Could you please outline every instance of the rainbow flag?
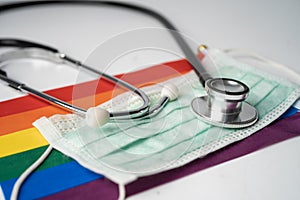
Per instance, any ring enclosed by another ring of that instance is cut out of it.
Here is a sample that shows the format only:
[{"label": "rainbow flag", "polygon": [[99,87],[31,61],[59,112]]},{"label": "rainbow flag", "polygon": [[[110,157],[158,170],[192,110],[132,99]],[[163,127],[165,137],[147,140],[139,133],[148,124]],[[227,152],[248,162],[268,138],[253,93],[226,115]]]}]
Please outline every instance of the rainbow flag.
[{"label": "rainbow flag", "polygon": [[[64,114],[68,113],[67,111],[29,95],[24,97],[0,102],[0,198],[9,199],[14,184],[23,171],[25,170],[46,150],[48,143],[31,123],[43,116],[49,117],[55,114]],[[19,195],[20,199],[35,199],[40,198],[51,199],[80,198],[99,199],[117,199],[118,195],[118,190],[117,185],[107,179],[103,176],[92,172],[80,166],[77,162],[54,149],[45,162],[24,182]],[[300,117],[299,113],[293,114],[270,125],[268,130],[264,129],[250,137],[234,145],[232,145],[205,157],[197,160],[183,167],[147,177],[143,177],[132,183],[126,186],[127,195],[132,195],[136,193],[150,188],[176,179],[198,171],[252,152],[256,150],[283,140],[297,136],[300,132],[300,127],[295,126],[300,123]],[[110,99],[115,95],[124,91],[120,90],[114,90],[116,86],[105,80],[101,79],[65,87],[48,91],[46,93],[68,102],[74,102],[78,105],[87,108],[91,106],[100,104]],[[158,83],[181,75],[191,71],[191,67],[186,60],[180,60],[159,65],[124,75],[124,74],[116,76],[134,85],[139,87]],[[73,91],[76,86],[76,91],[82,91],[74,96]],[[272,132],[272,138],[268,137],[271,130]]]}]

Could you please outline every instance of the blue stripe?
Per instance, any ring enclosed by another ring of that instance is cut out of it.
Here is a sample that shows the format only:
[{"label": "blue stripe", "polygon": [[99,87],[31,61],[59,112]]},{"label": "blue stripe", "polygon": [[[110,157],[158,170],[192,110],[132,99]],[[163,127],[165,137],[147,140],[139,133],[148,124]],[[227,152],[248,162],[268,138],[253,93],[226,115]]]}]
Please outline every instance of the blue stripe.
[{"label": "blue stripe", "polygon": [[[74,161],[68,163],[57,166],[36,172],[32,173],[26,180],[23,184],[19,193],[19,199],[33,199],[40,198],[46,196],[80,185],[94,180],[103,178],[103,176],[95,173],[83,167],[76,162]],[[4,195],[6,199],[10,199],[10,198],[14,183],[18,180],[15,178],[0,183],[3,190]]]},{"label": "blue stripe", "polygon": [[293,107],[291,107],[282,115],[281,115],[279,119],[281,119],[289,117],[295,114],[299,111],[298,109],[292,106]]}]

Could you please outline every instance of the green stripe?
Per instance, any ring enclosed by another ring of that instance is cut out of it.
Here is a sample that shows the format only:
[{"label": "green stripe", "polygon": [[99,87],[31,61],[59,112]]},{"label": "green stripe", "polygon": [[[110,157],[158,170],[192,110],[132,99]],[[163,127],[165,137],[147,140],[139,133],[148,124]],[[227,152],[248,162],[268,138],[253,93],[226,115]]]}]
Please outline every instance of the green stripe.
[{"label": "green stripe", "polygon": [[[0,159],[0,182],[20,176],[22,172],[23,172],[34,162],[41,156],[48,146],[45,146],[41,147],[24,152],[5,157]],[[72,161],[74,160],[66,156],[58,151],[54,149],[53,149],[49,156],[37,169],[37,170],[41,170],[49,168]]]}]

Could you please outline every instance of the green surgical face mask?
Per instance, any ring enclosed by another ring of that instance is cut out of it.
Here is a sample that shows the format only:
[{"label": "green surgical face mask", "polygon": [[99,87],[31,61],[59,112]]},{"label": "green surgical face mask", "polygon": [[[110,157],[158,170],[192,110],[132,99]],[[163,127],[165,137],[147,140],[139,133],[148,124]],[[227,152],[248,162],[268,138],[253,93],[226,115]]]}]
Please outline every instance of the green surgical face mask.
[{"label": "green surgical face mask", "polygon": [[[91,128],[86,125],[85,120],[75,115],[56,115],[49,118],[42,118],[33,123],[53,147],[76,160],[83,166],[95,172],[102,174],[116,183],[123,185],[133,181],[139,177],[157,173],[184,165],[200,157],[204,156],[225,146],[249,136],[278,118],[284,112],[299,98],[300,93],[298,85],[276,77],[235,60],[218,50],[210,50],[209,55],[210,60],[214,62],[218,70],[214,73],[214,77],[225,77],[240,80],[250,88],[250,94],[246,101],[252,105],[259,111],[259,121],[250,127],[241,129],[226,129],[210,125],[198,119],[191,110],[190,103],[194,97],[205,95],[206,93],[193,72],[157,85],[144,88],[145,92],[149,95],[151,102],[159,100],[162,85],[169,83],[175,84],[179,90],[179,96],[177,100],[168,103],[163,111],[151,119],[146,119],[139,121],[134,120],[121,123],[113,122],[97,128]],[[115,110],[122,110],[137,106],[141,103],[137,98],[133,100],[131,94],[125,93],[100,106],[106,109]]]}]

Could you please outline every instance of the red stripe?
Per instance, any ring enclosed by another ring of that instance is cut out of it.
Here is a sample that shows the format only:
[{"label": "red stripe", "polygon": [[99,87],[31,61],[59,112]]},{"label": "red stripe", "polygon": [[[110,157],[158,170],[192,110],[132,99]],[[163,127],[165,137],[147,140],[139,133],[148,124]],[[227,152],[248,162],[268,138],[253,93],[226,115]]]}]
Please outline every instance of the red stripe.
[{"label": "red stripe", "polygon": [[[131,73],[118,75],[117,77],[136,85],[143,83],[148,83],[161,78],[164,77],[174,76],[176,74],[183,74],[191,70],[191,66],[189,64],[186,60],[181,60],[158,65]],[[71,101],[72,99],[76,99],[100,93],[114,89],[115,85],[101,78],[101,81],[97,80],[87,82],[79,84],[56,89],[50,90],[45,93],[56,97],[64,101]],[[6,101],[0,103],[0,117],[6,116],[35,109],[50,105],[48,103],[32,96],[28,95],[28,96],[18,98]]]}]

